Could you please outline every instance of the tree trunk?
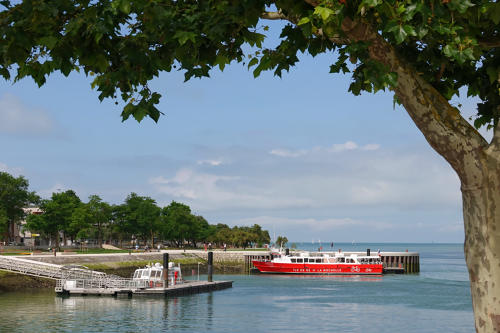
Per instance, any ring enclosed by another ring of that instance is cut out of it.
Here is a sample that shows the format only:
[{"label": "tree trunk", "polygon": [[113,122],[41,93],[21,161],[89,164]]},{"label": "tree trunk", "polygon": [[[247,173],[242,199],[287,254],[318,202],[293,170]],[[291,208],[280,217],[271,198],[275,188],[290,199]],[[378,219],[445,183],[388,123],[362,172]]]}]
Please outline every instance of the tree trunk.
[{"label": "tree trunk", "polygon": [[478,332],[500,332],[500,152],[493,150],[494,146],[489,147],[479,162],[483,169],[484,175],[481,182],[473,185],[462,184],[463,208],[465,231],[465,251],[466,261],[469,272],[476,330]]},{"label": "tree trunk", "polygon": [[98,229],[97,227],[98,235],[98,242],[99,248],[102,248],[103,241],[102,238],[102,234],[101,225],[102,224],[98,223]]},{"label": "tree trunk", "polygon": [[493,141],[489,144],[432,85],[427,82],[396,53],[393,47],[386,42],[377,32],[368,25],[361,22],[355,22],[346,18],[343,23],[342,28],[350,40],[370,42],[369,51],[371,58],[385,65],[398,75],[398,83],[394,90],[396,95],[428,142],[452,167],[457,173],[460,179],[463,198],[463,210],[465,230],[465,254],[470,279],[476,331],[481,333],[500,332],[500,121],[496,121]]}]

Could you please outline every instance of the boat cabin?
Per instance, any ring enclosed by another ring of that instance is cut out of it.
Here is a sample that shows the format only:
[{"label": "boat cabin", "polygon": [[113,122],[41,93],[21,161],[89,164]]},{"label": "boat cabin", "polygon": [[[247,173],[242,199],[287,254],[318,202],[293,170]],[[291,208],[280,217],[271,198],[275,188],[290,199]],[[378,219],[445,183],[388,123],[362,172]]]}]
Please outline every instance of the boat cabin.
[{"label": "boat cabin", "polygon": [[163,266],[159,263],[157,263],[153,265],[148,265],[144,268],[140,269],[138,269],[134,272],[133,279],[134,280],[156,281],[160,281],[162,280],[163,270]]}]

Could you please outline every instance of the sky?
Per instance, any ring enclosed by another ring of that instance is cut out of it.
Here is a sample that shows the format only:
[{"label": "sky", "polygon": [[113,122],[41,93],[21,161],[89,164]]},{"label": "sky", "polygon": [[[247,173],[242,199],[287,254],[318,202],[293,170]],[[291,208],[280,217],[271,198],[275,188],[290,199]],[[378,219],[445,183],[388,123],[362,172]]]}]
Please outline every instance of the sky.
[{"label": "sky", "polygon": [[[242,64],[233,64],[221,72],[214,69],[211,78],[197,79],[184,83],[182,72],[165,73],[151,83],[151,87],[163,95],[159,108],[165,115],[156,123],[149,119],[139,123],[132,119],[122,123],[120,115],[123,105],[110,100],[99,102],[96,91],[90,88],[91,79],[75,72],[67,78],[59,74],[52,74],[41,89],[30,78],[14,83],[0,80],[0,171],[26,176],[30,183],[30,188],[46,199],[54,192],[73,189],[85,202],[89,195],[97,194],[110,203],[120,204],[131,192],[154,198],[161,207],[175,201],[188,204],[194,213],[202,215],[211,223],[225,223],[231,226],[260,224],[273,235],[283,235],[292,241],[359,242],[463,242],[464,236],[459,179],[450,166],[430,147],[402,107],[393,107],[392,94],[388,92],[355,96],[347,92],[351,77],[329,74],[329,67],[335,60],[333,53],[314,57],[303,55],[299,64],[280,79],[264,72],[257,80]],[[474,114],[475,100],[462,99],[453,101],[467,117]],[[482,134],[490,140],[492,134],[483,130]]]}]

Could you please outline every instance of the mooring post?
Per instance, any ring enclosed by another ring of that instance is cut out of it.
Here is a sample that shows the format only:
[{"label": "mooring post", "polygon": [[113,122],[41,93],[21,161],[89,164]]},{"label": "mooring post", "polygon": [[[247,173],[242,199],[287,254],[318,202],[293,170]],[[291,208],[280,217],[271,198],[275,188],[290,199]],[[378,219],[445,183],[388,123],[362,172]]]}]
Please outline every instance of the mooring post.
[{"label": "mooring post", "polygon": [[212,277],[213,271],[213,253],[214,252],[210,251],[208,253],[208,282],[212,282],[213,281]]},{"label": "mooring post", "polygon": [[169,255],[168,253],[164,253],[163,256],[163,272],[164,288],[167,288],[168,286],[168,269],[169,259]]}]

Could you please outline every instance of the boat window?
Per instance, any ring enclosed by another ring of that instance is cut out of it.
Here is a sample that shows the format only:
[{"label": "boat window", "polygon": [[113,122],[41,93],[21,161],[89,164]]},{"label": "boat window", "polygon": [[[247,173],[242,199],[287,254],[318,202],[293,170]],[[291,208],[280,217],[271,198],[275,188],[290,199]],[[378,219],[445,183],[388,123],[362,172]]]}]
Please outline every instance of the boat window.
[{"label": "boat window", "polygon": [[296,258],[291,258],[291,262],[294,263],[297,261]]},{"label": "boat window", "polygon": [[302,258],[298,258],[297,261],[297,263],[302,263],[303,261],[303,259]]},{"label": "boat window", "polygon": [[322,259],[318,258],[320,259],[316,259],[316,263],[321,263],[322,261]]}]

